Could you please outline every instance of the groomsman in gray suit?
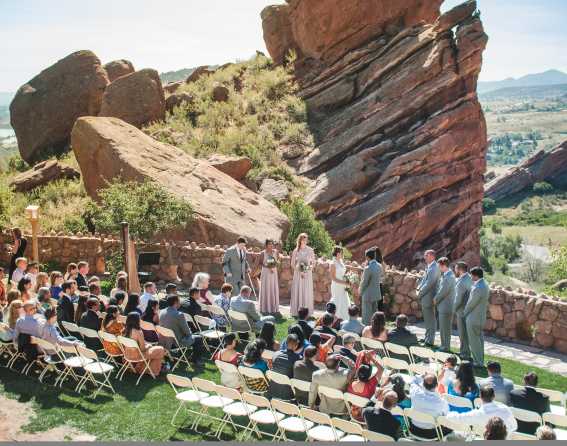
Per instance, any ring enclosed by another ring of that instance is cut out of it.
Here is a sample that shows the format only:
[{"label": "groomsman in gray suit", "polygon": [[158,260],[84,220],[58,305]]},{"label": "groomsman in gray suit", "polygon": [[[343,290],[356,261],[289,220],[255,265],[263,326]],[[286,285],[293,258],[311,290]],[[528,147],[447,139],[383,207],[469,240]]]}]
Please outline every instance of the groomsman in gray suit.
[{"label": "groomsman in gray suit", "polygon": [[420,301],[426,330],[424,341],[425,345],[429,347],[433,347],[434,343],[437,324],[433,299],[438,287],[440,276],[440,271],[435,258],[436,254],[434,250],[427,250],[424,254],[424,259],[427,265],[424,277],[420,281],[417,288],[417,294]]},{"label": "groomsman in gray suit", "polygon": [[446,352],[450,352],[450,346],[453,315],[453,307],[456,289],[456,280],[453,273],[450,268],[450,263],[448,257],[441,257],[438,261],[439,268],[441,272],[441,276],[438,288],[433,300],[433,303],[436,308],[438,313],[441,344],[440,350]]},{"label": "groomsman in gray suit", "polygon": [[467,359],[471,358],[469,342],[464,314],[464,310],[469,298],[470,293],[472,286],[472,279],[468,271],[468,267],[467,263],[460,261],[455,265],[455,273],[457,277],[454,310],[456,317],[457,325],[460,341],[460,357],[463,359]]},{"label": "groomsman in gray suit", "polygon": [[365,255],[368,263],[363,273],[359,287],[359,293],[361,297],[362,309],[362,321],[365,325],[369,325],[373,314],[378,310],[378,305],[382,298],[380,289],[380,285],[382,274],[382,267],[376,260],[376,254],[375,249],[371,248],[366,250]]},{"label": "groomsman in gray suit", "polygon": [[469,339],[469,343],[473,360],[474,366],[479,367],[484,367],[484,340],[483,331],[486,319],[490,291],[487,283],[483,277],[483,270],[479,267],[474,267],[471,271],[473,283],[468,301],[464,309],[463,314],[465,318],[467,332]]},{"label": "groomsman in gray suit", "polygon": [[230,283],[233,287],[233,294],[238,295],[240,294],[240,290],[246,283],[246,276],[248,272],[248,267],[246,246],[247,242],[244,237],[239,237],[236,244],[227,249],[223,258],[223,270],[225,278],[225,282]]}]

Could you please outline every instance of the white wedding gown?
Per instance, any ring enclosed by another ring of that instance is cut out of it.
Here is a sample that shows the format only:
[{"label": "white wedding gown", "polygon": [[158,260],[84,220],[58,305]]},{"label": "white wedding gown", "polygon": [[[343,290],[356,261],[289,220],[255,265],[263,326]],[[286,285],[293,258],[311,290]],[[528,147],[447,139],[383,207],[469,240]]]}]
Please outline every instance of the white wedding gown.
[{"label": "white wedding gown", "polygon": [[[337,309],[336,314],[337,317],[344,320],[348,320],[348,309],[351,304],[350,298],[346,290],[346,285],[338,283],[333,280],[331,284],[331,301],[335,304]],[[344,263],[334,260],[336,278],[339,280],[344,280],[346,269]]]}]

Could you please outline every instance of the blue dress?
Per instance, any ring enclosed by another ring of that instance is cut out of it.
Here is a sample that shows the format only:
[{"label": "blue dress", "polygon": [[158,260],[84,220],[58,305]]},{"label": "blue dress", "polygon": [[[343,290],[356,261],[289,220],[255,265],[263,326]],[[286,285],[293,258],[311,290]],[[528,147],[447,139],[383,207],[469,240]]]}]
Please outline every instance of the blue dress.
[{"label": "blue dress", "polygon": [[[475,384],[475,386],[472,391],[467,392],[465,395],[462,395],[455,390],[453,384],[453,380],[448,384],[447,393],[450,395],[462,397],[469,399],[474,405],[474,400],[479,397],[480,390],[478,385]],[[452,412],[463,413],[468,412],[471,410],[470,408],[460,407],[449,405],[449,410]]]}]

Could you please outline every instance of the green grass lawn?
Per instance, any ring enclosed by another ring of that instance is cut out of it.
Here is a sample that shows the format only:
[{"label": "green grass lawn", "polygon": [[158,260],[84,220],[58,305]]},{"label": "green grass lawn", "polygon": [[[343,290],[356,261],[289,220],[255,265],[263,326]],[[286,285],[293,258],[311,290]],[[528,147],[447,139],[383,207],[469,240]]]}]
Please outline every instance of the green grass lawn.
[{"label": "green grass lawn", "polygon": [[[96,400],[89,399],[85,393],[78,395],[67,387],[62,390],[49,384],[41,385],[36,378],[26,377],[2,367],[0,371],[0,391],[9,397],[24,402],[32,401],[36,413],[24,430],[32,432],[40,432],[64,424],[71,426],[92,435],[103,441],[114,441],[127,440],[131,441],[206,440],[214,440],[207,432],[211,431],[206,420],[201,424],[200,433],[172,427],[170,421],[177,406],[173,391],[163,376],[155,380],[144,378],[136,388],[133,375],[128,375],[122,383],[113,380],[117,394],[113,396],[106,393],[99,395]],[[523,375],[528,371],[536,371],[540,378],[540,386],[567,392],[567,378],[513,361],[500,358],[488,358],[501,361],[504,375],[521,384]],[[189,376],[198,376],[220,383],[220,378],[214,363],[208,361],[204,369],[197,372],[176,369],[175,374]],[[240,431],[235,436],[231,427],[226,427],[223,433],[222,440],[242,440],[243,435]],[[278,338],[282,339],[291,321],[284,320],[278,323]],[[184,420],[181,414],[176,421],[177,425]]]}]

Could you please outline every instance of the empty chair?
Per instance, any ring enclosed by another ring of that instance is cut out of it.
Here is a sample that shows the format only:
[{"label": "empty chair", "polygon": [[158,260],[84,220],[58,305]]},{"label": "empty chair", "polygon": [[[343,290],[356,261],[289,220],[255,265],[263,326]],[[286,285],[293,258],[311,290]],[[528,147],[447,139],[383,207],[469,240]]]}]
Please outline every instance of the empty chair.
[{"label": "empty chair", "polygon": [[[225,426],[230,422],[234,430],[235,435],[238,431],[238,429],[249,430],[250,415],[259,408],[244,401],[241,395],[237,390],[222,386],[216,385],[216,392],[218,396],[233,400],[233,402],[223,406],[222,410],[224,414],[223,418],[215,435],[219,440]],[[246,417],[248,421],[246,424],[238,424],[235,419],[236,418]]]},{"label": "empty chair", "polygon": [[221,382],[224,386],[235,389],[239,389],[242,385],[242,381],[237,367],[233,364],[219,360],[215,360],[215,364],[219,370],[221,375]]},{"label": "empty chair", "polygon": [[388,355],[392,358],[405,360],[411,364],[413,362],[412,357],[408,348],[404,346],[388,342],[384,342],[384,346]]},{"label": "empty chair", "polygon": [[395,442],[395,439],[387,435],[371,431],[364,429],[363,432],[363,436],[367,442]]},{"label": "empty chair", "polygon": [[74,323],[66,321],[61,321],[60,323],[62,326],[64,334],[65,332],[72,336],[73,336],[79,339],[82,339],[80,328]]},{"label": "empty chair", "polygon": [[452,431],[466,439],[470,438],[472,434],[472,430],[470,425],[458,421],[444,416],[438,416],[437,419],[437,423],[439,427],[439,432],[443,440],[445,436],[444,432],[448,431]]},{"label": "empty chair", "polygon": [[558,404],[550,404],[550,411],[555,414],[562,415],[566,415],[565,404],[566,406],[566,394],[560,391],[556,390],[541,388],[537,388],[536,390],[545,395],[548,396],[550,403],[560,403]]},{"label": "empty chair", "polygon": [[[258,409],[249,415],[252,430],[260,440],[263,434],[270,436],[274,439],[278,436],[279,429],[277,425],[279,421],[283,420],[285,416],[273,409],[268,399],[260,395],[244,392],[242,396],[244,402],[256,407]],[[275,426],[275,433],[273,434],[269,433],[262,429],[262,427],[271,425]]]},{"label": "empty chair", "polygon": [[58,351],[62,361],[63,367],[63,371],[55,383],[55,385],[59,384],[61,387],[67,378],[71,378],[77,383],[75,388],[77,391],[80,381],[77,372],[92,361],[92,359],[86,358],[79,355],[76,346],[68,346],[61,344]]},{"label": "empty chair", "polygon": [[554,430],[556,434],[558,440],[567,440],[567,415],[560,415],[549,412],[548,413],[544,413],[542,417],[545,424],[550,424],[554,426]]},{"label": "empty chair", "polygon": [[300,408],[294,404],[276,399],[271,399],[272,409],[284,415],[286,417],[276,422],[279,429],[279,435],[277,434],[276,440],[282,440],[287,441],[288,439],[286,433],[290,432],[295,434],[300,433],[305,433],[314,426],[313,422],[308,420],[304,420],[301,416]]},{"label": "empty chair", "polygon": [[426,347],[418,346],[410,346],[409,350],[413,358],[413,362],[416,363],[420,362],[435,363],[436,361],[435,352],[431,349]]},{"label": "empty chair", "polygon": [[[219,330],[217,330],[216,325],[213,320],[205,316],[195,315],[194,318],[195,322],[198,324],[200,331],[197,333],[202,336],[205,347],[211,354],[211,360],[217,351],[221,349],[222,345],[222,341],[225,333]],[[209,328],[202,328],[207,327]]]},{"label": "empty chair", "polygon": [[[405,417],[410,423],[410,427],[409,432],[411,438],[421,441],[441,440],[438,433],[437,424],[435,419],[432,415],[417,411],[414,409],[409,408],[404,410]],[[413,425],[416,421],[427,425],[431,425],[431,428],[435,433],[433,437],[424,437],[419,435],[415,433],[415,429],[413,429],[411,425]]]},{"label": "empty chair", "polygon": [[56,377],[55,381],[57,382],[62,373],[61,367],[63,366],[63,360],[61,359],[60,350],[57,344],[54,344],[46,340],[39,338],[33,338],[34,342],[44,354],[42,360],[45,365],[39,377],[39,381],[43,383],[43,379],[48,372],[53,372]]},{"label": "empty chair", "polygon": [[114,389],[109,379],[114,369],[113,365],[100,361],[99,360],[97,354],[92,350],[79,345],[77,348],[78,354],[83,358],[91,361],[83,367],[85,373],[78,386],[78,390],[79,392],[85,387],[88,382],[92,383],[96,389],[93,395],[94,399],[102,389],[105,388],[109,389],[113,393],[115,393]]},{"label": "empty chair", "polygon": [[345,442],[364,442],[365,440],[362,427],[360,424],[338,418],[332,418],[331,422],[333,427],[336,431],[342,431],[345,435],[338,441]]},{"label": "empty chair", "polygon": [[175,427],[174,421],[180,410],[183,408],[189,413],[197,415],[200,415],[201,412],[196,411],[191,408],[191,403],[198,403],[203,398],[204,398],[210,395],[208,393],[195,389],[190,378],[186,377],[183,377],[169,373],[167,376],[167,380],[175,392],[176,400],[179,401],[179,405],[172,418],[171,425]]},{"label": "empty chair", "polygon": [[300,411],[304,420],[311,421],[315,426],[307,430],[307,436],[310,441],[325,441],[329,442],[338,441],[344,436],[343,432],[334,428],[332,424],[332,421],[329,415],[311,409],[301,408]]},{"label": "empty chair", "polygon": [[531,435],[518,432],[510,432],[508,435],[507,440],[526,441],[534,440],[538,440],[536,436],[535,435]]},{"label": "empty chair", "polygon": [[211,414],[210,409],[218,409],[222,410],[223,407],[234,402],[233,399],[224,397],[216,393],[217,386],[214,382],[200,378],[194,377],[192,381],[195,389],[196,390],[207,394],[207,396],[199,399],[199,403],[202,409],[199,413],[197,418],[191,426],[191,429],[197,430],[200,420],[204,417],[222,423],[223,419]]},{"label": "empty chair", "polygon": [[[289,377],[285,375],[275,372],[271,370],[266,371],[266,376],[269,381],[281,386],[286,386],[289,388],[279,388],[282,390],[278,394],[272,395],[282,400],[288,401],[293,399],[293,393],[291,381]],[[289,397],[291,392],[291,398],[289,399],[285,398],[285,396]],[[288,395],[283,395],[287,391]],[[275,393],[272,389],[271,393]],[[271,388],[273,389],[273,386]]]},{"label": "empty chair", "polygon": [[417,363],[412,363],[414,364],[410,364],[410,372],[414,374],[414,375],[418,375],[421,376],[426,374],[427,373],[432,372],[432,370],[429,364]]}]

